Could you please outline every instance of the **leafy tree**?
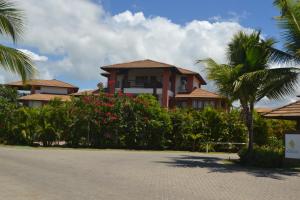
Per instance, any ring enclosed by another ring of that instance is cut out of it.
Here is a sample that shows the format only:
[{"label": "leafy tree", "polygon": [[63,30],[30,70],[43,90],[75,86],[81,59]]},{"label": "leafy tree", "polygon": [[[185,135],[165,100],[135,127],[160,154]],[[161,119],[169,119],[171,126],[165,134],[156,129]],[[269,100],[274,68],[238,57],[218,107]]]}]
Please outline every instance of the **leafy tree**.
[{"label": "leafy tree", "polygon": [[229,44],[227,50],[228,64],[219,64],[212,59],[201,60],[198,62],[203,62],[207,65],[208,77],[209,79],[214,80],[219,89],[220,93],[226,96],[232,100],[239,100],[242,109],[245,122],[248,129],[249,140],[248,145],[248,154],[251,155],[253,148],[253,113],[255,103],[265,97],[272,99],[277,99],[293,92],[296,86],[299,70],[296,68],[271,68],[272,61],[279,61],[282,57],[282,61],[286,61],[287,55],[273,48],[274,40],[270,38],[263,40],[260,36],[260,32],[255,31],[249,34],[242,32],[237,33]]},{"label": "leafy tree", "polygon": [[[14,48],[5,46],[0,43],[0,66],[4,69],[20,75],[23,81],[31,77],[35,74],[35,68],[30,57],[25,54],[19,50]],[[23,23],[24,15],[23,11],[16,7],[16,5],[10,0],[0,0],[0,34],[8,36],[12,39],[15,44],[23,32],[24,26],[24,21]]]}]

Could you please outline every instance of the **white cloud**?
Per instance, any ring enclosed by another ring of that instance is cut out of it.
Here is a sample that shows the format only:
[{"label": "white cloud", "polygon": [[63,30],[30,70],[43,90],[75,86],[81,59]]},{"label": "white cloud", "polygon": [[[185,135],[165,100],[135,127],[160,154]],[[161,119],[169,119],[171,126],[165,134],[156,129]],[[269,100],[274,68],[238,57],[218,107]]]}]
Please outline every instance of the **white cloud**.
[{"label": "white cloud", "polygon": [[34,61],[39,62],[43,62],[48,60],[48,57],[39,55],[29,50],[25,49],[17,49],[20,51],[26,54]]},{"label": "white cloud", "polygon": [[[27,24],[28,26],[24,40],[23,45],[37,49],[39,54],[44,54],[49,55],[48,61],[42,63],[38,63],[38,66],[48,71],[51,76],[67,76],[81,81],[90,80],[101,80],[99,68],[101,65],[138,59],[143,59],[147,58],[174,64],[199,71],[200,65],[195,65],[195,61],[200,58],[212,57],[220,62],[225,62],[225,48],[234,33],[240,30],[247,30],[236,22],[219,22],[211,23],[207,21],[192,21],[184,25],[177,24],[164,17],[145,17],[142,12],[133,13],[129,11],[126,11],[113,16],[104,10],[101,4],[97,4],[87,0],[29,0],[23,1],[19,0],[20,5],[25,11],[28,20]],[[55,60],[50,58],[55,55]]]}]

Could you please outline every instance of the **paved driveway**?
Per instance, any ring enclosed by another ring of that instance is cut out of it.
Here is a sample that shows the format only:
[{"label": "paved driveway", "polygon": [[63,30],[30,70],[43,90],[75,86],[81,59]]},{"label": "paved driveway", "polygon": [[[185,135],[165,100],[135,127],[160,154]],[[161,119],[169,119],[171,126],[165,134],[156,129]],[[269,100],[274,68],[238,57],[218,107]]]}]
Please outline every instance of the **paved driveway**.
[{"label": "paved driveway", "polygon": [[39,149],[8,147],[0,147],[0,199],[7,200],[93,200],[184,200],[209,200],[213,199],[244,200],[275,200],[279,199],[290,200],[300,199],[300,177],[297,172],[289,171],[273,171],[249,170],[224,163],[223,159],[228,157],[235,158],[237,155],[191,153],[181,152],[159,152],[108,150],[83,150],[61,149]]}]

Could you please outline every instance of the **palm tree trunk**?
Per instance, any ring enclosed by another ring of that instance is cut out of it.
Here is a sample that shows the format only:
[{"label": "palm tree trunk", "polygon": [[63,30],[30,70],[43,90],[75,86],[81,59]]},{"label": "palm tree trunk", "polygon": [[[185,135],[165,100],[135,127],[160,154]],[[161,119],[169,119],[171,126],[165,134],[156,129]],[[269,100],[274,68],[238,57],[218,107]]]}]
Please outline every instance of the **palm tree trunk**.
[{"label": "palm tree trunk", "polygon": [[253,113],[254,107],[253,103],[250,103],[250,112],[247,114],[249,115],[248,118],[248,123],[247,121],[248,125],[249,136],[248,147],[248,155],[251,155],[253,151],[254,136],[253,129]]},{"label": "palm tree trunk", "polygon": [[244,114],[245,122],[246,125],[248,130],[248,144],[247,157],[249,158],[253,151],[253,116],[254,104],[252,103],[249,104],[251,105],[243,104],[242,106]]}]

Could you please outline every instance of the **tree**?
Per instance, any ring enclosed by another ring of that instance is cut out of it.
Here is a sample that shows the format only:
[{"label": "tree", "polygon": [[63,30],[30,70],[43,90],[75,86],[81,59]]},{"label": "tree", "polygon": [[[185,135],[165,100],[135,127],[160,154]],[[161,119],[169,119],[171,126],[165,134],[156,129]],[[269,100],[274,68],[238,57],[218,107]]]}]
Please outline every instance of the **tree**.
[{"label": "tree", "polygon": [[282,36],[285,41],[284,46],[288,53],[298,58],[300,58],[300,2],[295,0],[275,0],[274,3],[275,6],[280,9],[282,15],[275,18],[277,21],[278,25],[282,30]]},{"label": "tree", "polygon": [[[17,49],[0,44],[0,66],[4,69],[20,75],[23,81],[33,76],[36,70],[30,57],[25,54],[21,51]],[[12,39],[15,44],[23,32],[24,25],[23,23],[24,15],[22,10],[18,9],[14,3],[8,0],[0,0],[0,34],[8,36]]]},{"label": "tree", "polygon": [[229,44],[227,51],[228,64],[218,64],[212,59],[201,60],[198,62],[203,62],[206,64],[208,72],[208,78],[214,81],[219,89],[219,92],[232,100],[238,100],[241,106],[246,126],[247,126],[249,138],[248,147],[248,155],[251,155],[253,150],[253,118],[254,104],[264,97],[267,97],[271,99],[277,99],[293,92],[297,83],[297,80],[299,69],[295,68],[271,68],[272,62],[282,60],[284,63],[287,59],[288,55],[272,47],[275,43],[273,39],[262,40],[260,36],[260,32],[254,31],[250,34],[242,32],[237,33]]}]

